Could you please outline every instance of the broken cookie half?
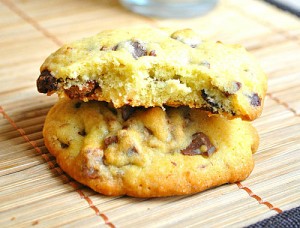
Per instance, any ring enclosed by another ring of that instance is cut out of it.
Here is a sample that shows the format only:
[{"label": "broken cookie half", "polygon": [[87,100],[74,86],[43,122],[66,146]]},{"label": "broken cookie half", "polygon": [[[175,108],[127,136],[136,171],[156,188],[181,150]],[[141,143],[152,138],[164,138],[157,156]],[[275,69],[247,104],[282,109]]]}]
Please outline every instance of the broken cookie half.
[{"label": "broken cookie half", "polygon": [[62,97],[68,97],[72,99],[79,99],[84,101],[95,100],[112,103],[116,109],[126,105],[133,107],[157,107],[170,106],[174,107],[185,106],[202,109],[212,114],[219,114],[231,119],[237,117],[247,120],[253,120],[261,114],[267,86],[266,77],[256,60],[243,48],[238,45],[228,45],[218,42],[204,40],[197,34],[189,29],[175,31],[164,29],[145,28],[141,29],[124,29],[105,31],[94,36],[65,45],[48,57],[41,67],[41,73],[37,81],[38,91],[49,95],[56,92]]}]

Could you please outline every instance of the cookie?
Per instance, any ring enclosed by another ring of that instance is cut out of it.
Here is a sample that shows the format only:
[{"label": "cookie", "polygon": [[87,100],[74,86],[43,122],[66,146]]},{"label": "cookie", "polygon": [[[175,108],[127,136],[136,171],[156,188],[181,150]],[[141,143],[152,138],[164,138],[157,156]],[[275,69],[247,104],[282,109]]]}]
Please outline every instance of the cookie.
[{"label": "cookie", "polygon": [[147,108],[125,106],[116,110],[110,103],[95,101],[84,102],[79,100],[61,99],[58,103],[53,106],[47,115],[43,131],[45,144],[48,149],[56,158],[57,162],[63,170],[76,180],[105,195],[128,195],[138,197],[155,197],[190,194],[200,192],[209,188],[227,183],[231,183],[243,180],[250,174],[254,165],[252,155],[258,148],[258,136],[256,131],[249,122],[238,119],[229,120],[218,116],[209,116],[203,111],[186,107],[166,107],[164,111],[161,107]]},{"label": "cookie", "polygon": [[161,107],[165,105],[174,107],[185,106],[192,108],[200,108],[214,114],[221,114],[230,118],[240,117],[245,120],[252,120],[258,117],[261,113],[267,86],[266,77],[256,60],[240,45],[226,45],[222,43],[202,39],[200,35],[189,29],[174,31],[167,29],[140,28],[138,29],[116,30],[104,31],[92,37],[87,38],[65,45],[46,59],[40,69],[41,73],[37,81],[38,91],[49,95],[56,92],[62,97],[77,98],[85,101],[90,100],[96,100],[110,102],[117,108],[127,105],[134,106],[153,107],[157,106]]}]

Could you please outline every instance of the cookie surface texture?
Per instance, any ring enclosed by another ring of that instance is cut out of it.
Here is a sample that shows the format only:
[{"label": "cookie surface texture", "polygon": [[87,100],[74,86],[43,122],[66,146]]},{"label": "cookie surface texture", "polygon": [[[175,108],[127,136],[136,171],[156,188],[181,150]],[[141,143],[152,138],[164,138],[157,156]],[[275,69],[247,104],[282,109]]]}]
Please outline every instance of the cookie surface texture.
[{"label": "cookie surface texture", "polygon": [[176,31],[168,29],[141,28],[137,29],[124,29],[104,31],[92,37],[87,38],[65,45],[47,58],[41,67],[41,73],[37,81],[38,92],[50,94],[57,92],[62,97],[78,98],[82,100],[95,100],[112,102],[116,108],[126,105],[135,106],[152,107],[165,105],[175,107],[184,105],[193,108],[200,108],[216,114],[221,114],[229,118],[240,117],[245,120],[252,120],[258,117],[261,113],[267,86],[266,77],[256,60],[240,45],[226,45],[220,42],[204,40],[195,32],[190,29],[185,29]]},{"label": "cookie surface texture", "polygon": [[168,107],[164,110],[158,107],[148,109],[127,107],[116,109],[111,105],[105,102],[94,101],[84,102],[77,100],[62,99],[53,106],[46,117],[43,133],[46,147],[55,156],[60,167],[73,178],[99,192],[106,195],[128,195],[138,197],[154,197],[180,195],[196,193],[215,186],[243,180],[251,173],[254,165],[252,155],[257,149],[259,139],[256,131],[249,122],[238,119],[229,120],[225,118],[213,116],[209,117],[201,110],[184,107],[174,108]]}]

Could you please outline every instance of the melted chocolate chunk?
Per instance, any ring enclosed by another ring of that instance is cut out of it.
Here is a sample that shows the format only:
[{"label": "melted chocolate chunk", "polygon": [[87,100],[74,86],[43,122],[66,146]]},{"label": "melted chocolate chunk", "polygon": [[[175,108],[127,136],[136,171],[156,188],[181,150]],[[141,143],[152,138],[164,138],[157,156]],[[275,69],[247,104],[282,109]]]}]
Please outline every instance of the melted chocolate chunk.
[{"label": "melted chocolate chunk", "polygon": [[253,93],[252,96],[250,96],[251,101],[250,102],[251,105],[254,106],[261,106],[261,100],[257,93]]},{"label": "melted chocolate chunk", "polygon": [[118,137],[116,136],[111,136],[109,137],[108,137],[104,139],[104,143],[106,148],[110,145],[114,143],[117,143],[118,141]]},{"label": "melted chocolate chunk", "polygon": [[43,71],[42,71],[36,83],[37,85],[38,92],[42,93],[46,93],[51,92],[57,90],[58,84],[58,82],[56,78],[51,75],[50,71],[46,70],[45,70]]},{"label": "melted chocolate chunk", "polygon": [[190,144],[186,149],[181,150],[182,155],[186,155],[190,156],[203,154],[209,156],[211,156],[214,151],[215,153],[216,149],[212,144],[209,139],[204,133],[200,132],[193,134],[192,142]]},{"label": "melted chocolate chunk", "polygon": [[92,179],[95,179],[99,177],[99,174],[97,170],[96,170],[92,167],[87,167],[85,164],[82,168],[83,175],[86,177],[88,177]]},{"label": "melted chocolate chunk", "polygon": [[81,99],[85,97],[93,95],[95,90],[98,88],[99,88],[99,84],[95,81],[88,81],[84,87],[80,88],[77,86],[71,86],[69,89],[65,90],[66,94],[72,99],[76,99],[77,98]]},{"label": "melted chocolate chunk", "polygon": [[138,59],[140,57],[145,56],[147,55],[147,51],[144,45],[137,41],[133,41],[130,43],[134,48],[132,53],[131,53],[133,57],[133,58]]},{"label": "melted chocolate chunk", "polygon": [[121,109],[121,112],[123,120],[125,121],[129,119],[132,114],[133,114],[136,109],[137,108],[132,107],[128,105],[125,105],[127,106],[123,106]]},{"label": "melted chocolate chunk", "polygon": [[204,89],[202,90],[201,91],[201,95],[202,97],[210,106],[218,108],[220,107],[218,103],[215,102],[214,98],[210,97],[205,91]]},{"label": "melted chocolate chunk", "polygon": [[103,165],[103,150],[99,148],[90,148],[83,151],[82,169],[83,175],[87,177],[92,179],[97,178],[100,176],[99,173],[99,167],[102,163]]}]

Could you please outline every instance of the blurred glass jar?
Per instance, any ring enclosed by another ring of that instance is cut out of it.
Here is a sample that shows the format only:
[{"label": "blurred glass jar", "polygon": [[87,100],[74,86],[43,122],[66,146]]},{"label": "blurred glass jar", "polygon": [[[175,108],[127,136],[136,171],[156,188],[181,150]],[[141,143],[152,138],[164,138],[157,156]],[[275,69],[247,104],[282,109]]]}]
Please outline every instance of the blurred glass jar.
[{"label": "blurred glass jar", "polygon": [[123,6],[136,13],[141,14],[147,16],[159,17],[164,18],[183,18],[194,17],[202,15],[211,10],[216,4],[218,0],[120,0],[120,2]]}]

